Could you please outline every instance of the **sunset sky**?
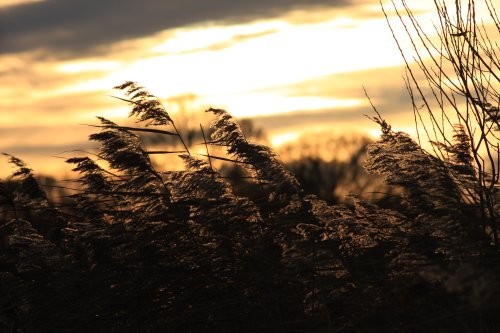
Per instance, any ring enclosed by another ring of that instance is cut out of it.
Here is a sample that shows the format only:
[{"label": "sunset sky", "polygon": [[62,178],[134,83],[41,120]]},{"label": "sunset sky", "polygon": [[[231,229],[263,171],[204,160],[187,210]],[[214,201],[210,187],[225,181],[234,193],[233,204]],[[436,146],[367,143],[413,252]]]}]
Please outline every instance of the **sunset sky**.
[{"label": "sunset sky", "polygon": [[[209,106],[225,108],[237,117],[254,117],[257,124],[265,129],[272,143],[276,145],[295,138],[302,133],[327,130],[333,133],[356,132],[367,134],[376,133],[377,126],[364,117],[371,109],[363,92],[363,85],[379,109],[388,120],[406,131],[413,128],[410,104],[402,79],[402,59],[389,30],[377,0],[288,0],[262,1],[185,0],[181,1],[137,0],[1,0],[0,5],[0,150],[23,158],[38,172],[54,172],[64,162],[50,156],[68,156],[64,151],[88,148],[87,135],[95,130],[81,124],[96,124],[95,116],[100,115],[124,123],[128,112],[127,105],[108,96],[118,94],[110,88],[126,80],[137,81],[159,97],[173,114],[182,108],[200,112]],[[429,23],[433,14],[432,2],[415,0],[408,2],[421,21]],[[0,177],[9,171],[0,163]],[[394,15],[391,4],[386,4],[389,14]],[[407,41],[403,41],[403,47],[411,48]]]}]

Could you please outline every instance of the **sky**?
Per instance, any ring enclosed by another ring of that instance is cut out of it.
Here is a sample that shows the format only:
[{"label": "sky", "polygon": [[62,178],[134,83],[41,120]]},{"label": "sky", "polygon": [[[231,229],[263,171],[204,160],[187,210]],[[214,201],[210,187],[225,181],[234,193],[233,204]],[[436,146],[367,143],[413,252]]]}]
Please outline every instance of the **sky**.
[{"label": "sky", "polygon": [[[88,148],[87,136],[95,130],[85,124],[97,124],[95,116],[103,116],[119,123],[127,123],[128,105],[109,96],[120,94],[111,88],[127,80],[136,81],[159,97],[172,115],[187,110],[200,113],[208,107],[223,107],[236,117],[250,117],[268,133],[270,143],[277,146],[306,133],[358,133],[369,135],[377,132],[377,126],[363,115],[373,112],[363,91],[364,86],[379,110],[389,121],[410,132],[413,128],[411,107],[403,81],[403,61],[394,41],[377,0],[234,0],[230,1],[218,0],[0,0],[0,150],[24,159],[39,173],[62,173],[64,162],[56,157],[71,156],[64,152]],[[429,21],[433,13],[430,1],[408,1],[422,23]],[[396,19],[389,3],[385,3],[391,21]],[[9,172],[4,164],[0,164],[0,177]],[[402,41],[402,46],[411,49],[409,41]]]}]

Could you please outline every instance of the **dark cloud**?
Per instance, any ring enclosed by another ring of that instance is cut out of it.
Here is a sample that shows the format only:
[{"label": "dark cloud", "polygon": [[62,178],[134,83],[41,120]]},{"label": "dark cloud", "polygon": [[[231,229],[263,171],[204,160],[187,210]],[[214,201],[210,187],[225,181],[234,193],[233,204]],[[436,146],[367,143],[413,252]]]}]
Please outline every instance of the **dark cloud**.
[{"label": "dark cloud", "polygon": [[309,9],[321,7],[339,7],[348,5],[352,0],[241,0],[120,0],[48,0],[39,2],[10,7],[0,10],[0,54],[38,49],[42,49],[61,55],[87,54],[106,47],[114,42],[134,38],[148,36],[166,29],[207,22],[245,22],[259,18],[267,18],[274,17],[296,8]]},{"label": "dark cloud", "polygon": [[[121,102],[106,95],[105,92],[84,92],[82,93],[75,93],[36,99],[36,117],[41,117],[49,115],[63,114],[71,110],[72,114],[83,111],[88,112],[89,110],[97,112],[106,108],[120,106]],[[3,99],[5,100],[0,100],[0,110],[7,110],[14,107],[16,111],[12,116],[12,120],[19,116],[32,114],[34,108],[34,101],[21,99],[15,100]]]},{"label": "dark cloud", "polygon": [[[270,132],[276,130],[284,129],[313,128],[319,125],[324,126],[328,125],[333,129],[339,126],[339,124],[360,124],[360,122],[371,123],[365,115],[374,115],[373,109],[367,105],[345,108],[306,110],[300,110],[289,112],[263,116],[250,117],[258,127]],[[411,107],[406,106],[407,103],[399,104],[388,100],[384,100],[376,105],[381,114],[390,121],[394,115],[406,115],[408,119],[412,119],[413,115]],[[398,97],[403,96],[404,91],[400,90],[399,91]],[[411,121],[407,123],[411,124]]]},{"label": "dark cloud", "polygon": [[[271,115],[252,117],[257,125],[269,131],[286,128],[298,128],[306,126],[314,127],[319,124],[325,125],[331,124],[333,128],[340,123],[354,123],[367,120],[364,114],[373,115],[373,110],[369,105],[363,90],[364,86],[377,109],[390,121],[395,116],[407,115],[407,119],[413,119],[411,101],[401,76],[404,72],[404,66],[395,66],[386,68],[379,68],[322,76],[294,84],[270,88],[266,91],[274,91],[292,97],[308,96],[313,97],[331,98],[331,97],[360,99],[365,101],[365,105],[346,108],[340,108],[309,110],[299,110]],[[431,100],[430,91],[425,92]]]},{"label": "dark cloud", "polygon": [[364,114],[367,113],[368,107],[363,107],[361,108],[344,108],[330,109],[308,110],[301,110],[276,114],[270,115],[251,117],[257,127],[262,128],[266,131],[270,131],[287,128],[303,128],[307,126],[311,128],[320,124],[324,125],[333,124],[340,122],[358,122],[365,119]]},{"label": "dark cloud", "polygon": [[386,95],[395,93],[399,94],[399,90],[394,92],[395,88],[404,88],[404,82],[402,76],[405,72],[404,65],[390,67],[376,68],[358,70],[315,77],[301,82],[278,86],[257,90],[255,92],[273,92],[282,94],[291,97],[311,96],[312,97],[323,97],[328,98],[334,96],[345,98],[365,98],[363,88],[365,86],[371,98],[388,97],[393,97]]}]

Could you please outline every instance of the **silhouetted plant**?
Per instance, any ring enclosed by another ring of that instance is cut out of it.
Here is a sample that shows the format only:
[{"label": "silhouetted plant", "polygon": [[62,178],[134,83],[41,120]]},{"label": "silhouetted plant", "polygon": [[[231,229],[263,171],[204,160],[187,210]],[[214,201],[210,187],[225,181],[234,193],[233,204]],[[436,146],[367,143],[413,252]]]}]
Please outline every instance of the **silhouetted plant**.
[{"label": "silhouetted plant", "polygon": [[[499,51],[497,39],[500,34],[500,23],[494,3],[490,0],[480,1],[455,1],[451,4],[443,0],[434,1],[437,17],[433,25],[438,39],[433,39],[423,23],[419,22],[405,0],[391,2],[405,32],[413,46],[413,50],[402,50],[401,45],[402,36],[397,36],[395,24],[387,20],[406,65],[406,85],[412,101],[419,140],[421,131],[433,145],[435,156],[446,162],[451,162],[447,167],[448,173],[454,178],[464,200],[475,205],[481,217],[479,221],[495,243],[499,244],[498,227],[498,186],[500,171],[498,137],[495,132],[498,128],[499,92],[500,78],[498,74],[500,70]],[[481,4],[489,17],[480,18],[478,9]],[[414,52],[411,59],[407,52]],[[402,5],[400,10],[397,3]]]},{"label": "silhouetted plant", "polygon": [[[201,126],[206,153],[198,156],[190,151],[173,120],[157,98],[136,83],[127,82],[115,88],[124,91],[132,108],[130,115],[145,127],[122,126],[99,117],[101,131],[89,137],[101,145],[96,155],[68,159],[80,176],[81,190],[72,196],[74,204],[61,210],[50,203],[32,171],[18,158],[7,155],[16,169],[9,181],[0,183],[0,204],[4,212],[0,221],[0,330],[8,332],[94,331],[103,332],[179,332],[364,331],[376,329],[382,331],[470,331],[472,326],[483,331],[494,331],[499,325],[499,254],[475,219],[484,206],[469,205],[463,190],[480,178],[473,142],[466,126],[455,125],[451,141],[434,144],[449,155],[441,159],[424,151],[418,143],[402,132],[395,132],[379,114],[373,118],[382,128],[382,137],[368,147],[367,170],[384,176],[388,184],[401,188],[401,204],[388,208],[382,208],[355,195],[350,196],[351,204],[331,205],[313,195],[308,195],[297,180],[266,146],[249,142],[232,116],[224,110],[208,109],[216,117],[209,140]],[[248,173],[245,179],[257,192],[245,196],[235,190],[213,165],[216,159],[244,167]],[[185,151],[149,151],[136,133],[153,133],[178,139]],[[184,164],[183,170],[159,169],[150,159],[151,154],[177,154]],[[224,148],[227,154],[223,156],[209,152],[215,146]],[[485,192],[470,189],[472,197]]]}]

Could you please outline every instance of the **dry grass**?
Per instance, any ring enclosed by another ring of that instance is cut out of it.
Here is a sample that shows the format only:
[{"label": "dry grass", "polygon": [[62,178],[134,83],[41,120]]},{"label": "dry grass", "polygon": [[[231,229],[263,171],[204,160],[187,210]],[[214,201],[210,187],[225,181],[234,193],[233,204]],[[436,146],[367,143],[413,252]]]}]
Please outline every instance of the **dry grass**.
[{"label": "dry grass", "polygon": [[[383,208],[352,194],[352,206],[330,204],[306,192],[296,177],[279,162],[269,147],[250,142],[230,113],[217,109],[207,110],[216,117],[209,135],[201,128],[205,153],[196,155],[189,148],[185,137],[156,97],[134,82],[126,82],[116,88],[126,94],[122,99],[132,106],[130,116],[145,126],[122,126],[100,117],[99,131],[89,137],[101,145],[98,154],[67,159],[79,176],[81,190],[72,195],[70,204],[60,207],[51,202],[29,167],[16,157],[6,156],[16,169],[9,179],[0,183],[0,331],[7,332],[282,332],[359,332],[363,331],[402,332],[495,332],[500,325],[500,264],[494,225],[498,206],[464,199],[495,192],[482,187],[468,197],[464,192],[479,167],[467,126],[456,126],[452,143],[440,142],[447,158],[430,154],[405,133],[395,132],[379,114],[372,119],[382,127],[382,137],[367,148],[366,170],[383,175],[389,185],[399,187],[394,205]],[[215,161],[225,161],[246,170],[245,180],[253,190],[242,194],[217,170]],[[139,133],[153,133],[178,141],[183,151],[148,151]],[[178,154],[185,166],[182,170],[157,167],[149,157],[158,154]],[[489,186],[482,177],[477,186]]]}]

